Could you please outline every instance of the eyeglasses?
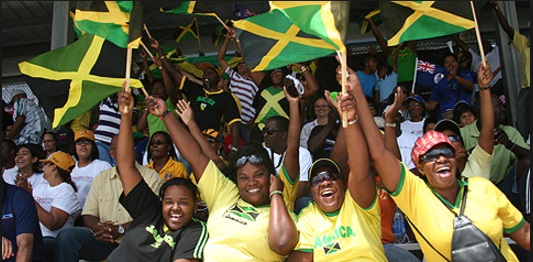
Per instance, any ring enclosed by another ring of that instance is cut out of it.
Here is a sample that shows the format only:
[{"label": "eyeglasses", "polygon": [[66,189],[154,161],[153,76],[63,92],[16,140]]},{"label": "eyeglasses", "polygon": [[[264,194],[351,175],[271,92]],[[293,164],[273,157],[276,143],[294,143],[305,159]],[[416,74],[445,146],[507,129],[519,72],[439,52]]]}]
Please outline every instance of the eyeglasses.
[{"label": "eyeglasses", "polygon": [[420,157],[420,160],[426,162],[431,163],[436,161],[441,157],[439,156],[443,156],[447,158],[451,158],[455,157],[455,153],[453,149],[448,147],[445,148],[435,149],[428,152]]},{"label": "eyeglasses", "polygon": [[317,104],[313,106],[316,108],[329,107],[329,105],[327,104]]},{"label": "eyeglasses", "polygon": [[78,145],[85,145],[83,144],[87,145],[92,144],[92,141],[88,140],[77,140],[75,143]]},{"label": "eyeglasses", "polygon": [[324,181],[328,181],[332,182],[337,180],[341,178],[341,175],[335,172],[323,171],[322,171],[311,178],[310,183],[311,187],[315,187],[319,185]]},{"label": "eyeglasses", "polygon": [[278,130],[270,129],[265,128],[264,130],[263,128],[263,134],[266,135],[271,136],[275,134],[277,132],[286,132],[282,130]]},{"label": "eyeglasses", "polygon": [[449,135],[448,138],[449,138],[451,142],[462,142],[462,138],[459,136]]},{"label": "eyeglasses", "polygon": [[151,141],[150,144],[151,146],[155,145],[159,146],[160,145],[164,145],[169,143],[162,141]]},{"label": "eyeglasses", "polygon": [[46,143],[54,142],[54,140],[44,140],[41,142]]},{"label": "eyeglasses", "polygon": [[408,104],[408,107],[413,107],[422,105],[420,104],[422,103],[415,102],[413,103]]},{"label": "eyeglasses", "polygon": [[247,163],[245,162],[249,162],[252,164],[256,165],[263,164],[263,158],[259,156],[255,155],[251,155],[247,156],[242,156],[235,160],[235,167],[241,167]]}]

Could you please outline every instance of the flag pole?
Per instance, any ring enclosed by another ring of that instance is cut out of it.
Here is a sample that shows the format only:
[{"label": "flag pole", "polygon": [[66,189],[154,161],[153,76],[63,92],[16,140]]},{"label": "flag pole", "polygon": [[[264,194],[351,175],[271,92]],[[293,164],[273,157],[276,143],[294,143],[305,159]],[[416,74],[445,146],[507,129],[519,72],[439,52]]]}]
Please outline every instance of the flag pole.
[{"label": "flag pole", "polygon": [[416,81],[417,73],[418,61],[418,57],[416,57],[415,62],[415,68],[414,73],[412,86],[411,91],[412,94],[416,93],[415,92]]},{"label": "flag pole", "polygon": [[[346,91],[346,86],[345,88],[347,76],[347,60],[346,62],[347,57],[346,52],[345,50],[341,51],[337,50],[337,53],[340,59],[339,59],[341,63],[341,69],[342,73],[341,74],[341,92],[344,94]],[[342,111],[342,125],[345,129],[348,126],[347,113],[346,111]]]},{"label": "flag pole", "polygon": [[198,21],[195,16],[194,20],[197,20],[195,21],[196,23],[196,31],[198,38],[197,37],[198,43],[199,51],[202,51],[201,43],[200,38],[199,28],[198,23]]},{"label": "flag pole", "polygon": [[220,19],[216,13],[213,13],[213,15],[225,28],[225,29],[229,31],[229,27]]},{"label": "flag pole", "polygon": [[[132,52],[132,47],[128,47],[127,50],[126,70],[125,75],[125,84],[123,88],[123,90],[124,92],[126,88],[129,88],[130,84],[131,70]],[[127,113],[129,112],[129,108],[126,106],[124,111]]]},{"label": "flag pole", "polygon": [[153,38],[152,37],[149,31],[148,30],[147,26],[145,25],[147,24],[143,24],[143,27],[147,34],[149,38]]},{"label": "flag pole", "polygon": [[153,61],[154,57],[152,54],[143,42],[141,40],[140,44],[148,54]]},{"label": "flag pole", "polygon": [[481,58],[482,64],[483,62],[483,67],[486,67],[486,64],[484,51],[481,37],[480,32],[479,26],[477,20],[476,14],[473,1],[470,1],[471,9],[472,9],[473,17],[475,24],[475,29],[477,40]]}]

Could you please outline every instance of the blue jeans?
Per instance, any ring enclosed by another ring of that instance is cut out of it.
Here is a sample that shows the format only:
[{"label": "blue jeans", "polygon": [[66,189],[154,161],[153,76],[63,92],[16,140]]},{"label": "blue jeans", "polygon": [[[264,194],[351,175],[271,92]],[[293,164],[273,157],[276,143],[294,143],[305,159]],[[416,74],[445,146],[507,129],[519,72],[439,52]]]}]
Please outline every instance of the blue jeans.
[{"label": "blue jeans", "polygon": [[97,145],[99,156],[99,160],[105,161],[112,165],[113,166],[117,165],[116,164],[115,160],[112,158],[109,152],[111,148],[109,147],[111,146],[103,142],[97,141],[95,141],[96,146]]},{"label": "blue jeans", "polygon": [[413,254],[407,250],[404,249],[399,247],[394,244],[384,244],[383,246],[385,251],[385,255],[389,262],[411,262],[411,261],[415,262],[420,262],[420,259],[419,259]]},{"label": "blue jeans", "polygon": [[61,230],[57,236],[55,250],[56,261],[63,262],[79,261],[81,259],[89,261],[98,261],[105,260],[107,257],[118,245],[117,243],[106,243],[96,240],[89,228],[85,227],[72,227]]}]

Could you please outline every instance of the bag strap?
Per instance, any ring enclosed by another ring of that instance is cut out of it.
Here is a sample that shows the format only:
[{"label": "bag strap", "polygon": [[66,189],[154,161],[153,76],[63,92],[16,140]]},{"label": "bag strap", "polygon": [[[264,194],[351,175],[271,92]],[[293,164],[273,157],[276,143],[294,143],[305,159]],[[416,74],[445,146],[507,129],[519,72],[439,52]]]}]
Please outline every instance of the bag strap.
[{"label": "bag strap", "polygon": [[[466,203],[467,194],[468,190],[468,186],[466,183],[464,186],[462,199],[461,202],[460,213],[458,214],[451,208],[447,205],[442,200],[441,198],[437,197],[443,204],[449,210],[456,216],[460,216],[459,215],[463,216]],[[468,182],[468,178],[466,176],[465,181],[466,182]]]},{"label": "bag strap", "polygon": [[432,245],[424,236],[418,229],[414,224],[408,217],[409,216],[405,215],[404,216],[408,222],[411,227],[415,229],[418,233],[431,248],[436,252],[443,258],[447,261],[450,262],[452,261],[447,258]]}]

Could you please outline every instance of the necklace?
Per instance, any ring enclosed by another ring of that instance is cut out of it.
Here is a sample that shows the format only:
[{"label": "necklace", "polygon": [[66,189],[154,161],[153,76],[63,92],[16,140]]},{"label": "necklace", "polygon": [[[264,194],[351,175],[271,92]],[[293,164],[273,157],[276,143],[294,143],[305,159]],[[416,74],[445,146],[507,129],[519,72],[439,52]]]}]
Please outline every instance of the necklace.
[{"label": "necklace", "polygon": [[[280,159],[279,157],[278,162],[276,166],[275,165],[275,169],[276,169],[280,166],[285,154],[285,150],[280,156]],[[271,148],[271,160],[274,161],[274,152]]]}]

